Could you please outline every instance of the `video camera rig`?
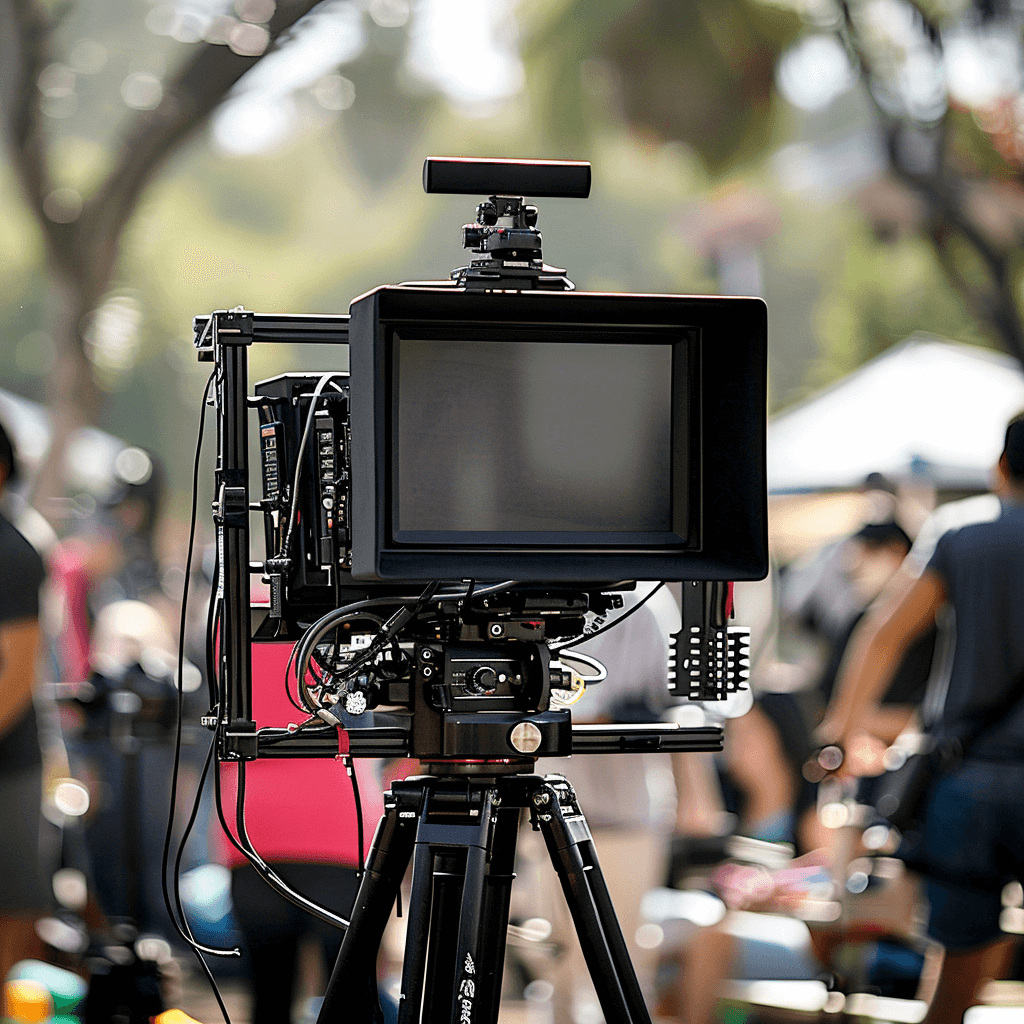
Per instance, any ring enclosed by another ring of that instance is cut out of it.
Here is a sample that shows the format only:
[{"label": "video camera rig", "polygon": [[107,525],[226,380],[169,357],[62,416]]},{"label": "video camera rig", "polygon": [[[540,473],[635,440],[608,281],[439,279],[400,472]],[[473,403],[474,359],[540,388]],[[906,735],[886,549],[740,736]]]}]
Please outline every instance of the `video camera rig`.
[{"label": "video camera rig", "polygon": [[[537,211],[523,196],[586,197],[591,183],[588,163],[430,159],[423,169],[427,192],[489,193],[462,237],[475,256],[446,281],[380,287],[352,301],[349,315],[283,315],[224,309],[194,320],[198,359],[215,363],[218,450],[214,510],[218,556],[220,704],[206,722],[218,730],[218,758],[410,755],[437,764],[528,765],[539,756],[608,751],[720,749],[722,731],[714,726],[573,726],[568,707],[585,681],[576,668],[588,660],[571,649],[591,635],[587,615],[614,613],[638,580],[682,581],[682,628],[674,637],[670,689],[680,699],[717,701],[745,685],[747,630],[731,625],[731,580],[762,578],[767,570],[765,474],[766,310],[760,299],[577,293],[563,271],[543,263]],[[296,729],[257,727],[252,715],[251,644],[289,640],[297,692],[309,719]],[[284,374],[248,387],[248,348],[264,343],[349,346],[349,372]],[[251,499],[249,453],[255,413],[263,497]],[[250,563],[250,516],[261,515],[266,558]],[[250,608],[250,574],[269,585],[269,607]]]}]

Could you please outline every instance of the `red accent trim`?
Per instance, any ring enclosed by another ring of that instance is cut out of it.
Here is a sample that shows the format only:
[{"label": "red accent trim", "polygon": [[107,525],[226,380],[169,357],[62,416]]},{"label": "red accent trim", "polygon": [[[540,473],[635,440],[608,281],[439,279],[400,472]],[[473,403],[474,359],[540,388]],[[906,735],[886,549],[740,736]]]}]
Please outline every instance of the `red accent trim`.
[{"label": "red accent trim", "polygon": [[725,614],[725,618],[728,619],[733,616],[734,606],[734,588],[735,584],[732,582],[727,582],[727,590]]},{"label": "red accent trim", "polygon": [[337,757],[340,758],[347,756],[350,751],[350,747],[349,736],[346,730],[339,727],[337,730],[338,734],[338,752]]}]

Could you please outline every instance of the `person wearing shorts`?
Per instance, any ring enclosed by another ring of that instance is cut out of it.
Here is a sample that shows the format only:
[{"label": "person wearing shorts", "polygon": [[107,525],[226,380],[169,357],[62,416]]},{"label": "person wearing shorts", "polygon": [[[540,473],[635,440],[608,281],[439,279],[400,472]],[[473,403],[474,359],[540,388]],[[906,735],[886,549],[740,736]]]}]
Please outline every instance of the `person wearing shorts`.
[{"label": "person wearing shorts", "polygon": [[[0,823],[0,982],[17,961],[38,952],[39,945],[34,932],[34,921],[45,912],[47,902],[39,864],[39,845],[42,761],[33,701],[36,661],[40,645],[39,590],[44,578],[44,565],[38,553],[4,516],[0,514]],[[16,466],[12,444],[0,425],[0,493],[15,476]]]},{"label": "person wearing shorts", "polygon": [[932,733],[943,741],[971,735],[973,723],[985,721],[988,710],[1003,705],[1008,713],[976,735],[958,766],[939,775],[928,798],[915,864],[924,873],[929,907],[928,933],[945,947],[944,963],[925,1024],[959,1023],[983,980],[1000,977],[1009,965],[1014,941],[1000,931],[1001,891],[1011,879],[1024,880],[1024,702],[1007,702],[1024,671],[1024,412],[1010,420],[998,468],[997,503],[987,521],[966,522],[939,535],[926,564],[905,562],[901,581],[871,611],[853,639],[820,738],[846,745],[862,726],[864,715],[880,697],[903,652],[940,617],[953,632],[952,661]]}]

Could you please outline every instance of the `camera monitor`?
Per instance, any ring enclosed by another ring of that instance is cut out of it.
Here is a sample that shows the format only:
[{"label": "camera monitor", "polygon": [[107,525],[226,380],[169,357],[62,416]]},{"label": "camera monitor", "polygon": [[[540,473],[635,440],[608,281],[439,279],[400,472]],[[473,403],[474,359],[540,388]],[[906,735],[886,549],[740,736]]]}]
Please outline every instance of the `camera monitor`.
[{"label": "camera monitor", "polygon": [[352,576],[363,580],[494,579],[585,581],[624,579],[759,579],[767,572],[765,442],[767,309],[760,299],[533,291],[513,293],[439,287],[381,287],[352,302],[350,326]]}]

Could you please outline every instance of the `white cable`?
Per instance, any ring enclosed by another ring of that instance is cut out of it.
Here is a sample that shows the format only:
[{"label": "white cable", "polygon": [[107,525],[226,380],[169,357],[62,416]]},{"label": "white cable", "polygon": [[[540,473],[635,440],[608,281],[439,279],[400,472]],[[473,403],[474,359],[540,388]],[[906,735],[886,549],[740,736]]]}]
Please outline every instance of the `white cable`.
[{"label": "white cable", "polygon": [[597,683],[602,681],[607,678],[608,673],[605,665],[593,657],[579,652],[563,649],[558,652],[558,661],[572,660],[580,662],[593,668],[598,673],[595,675],[582,677],[586,683]]}]

